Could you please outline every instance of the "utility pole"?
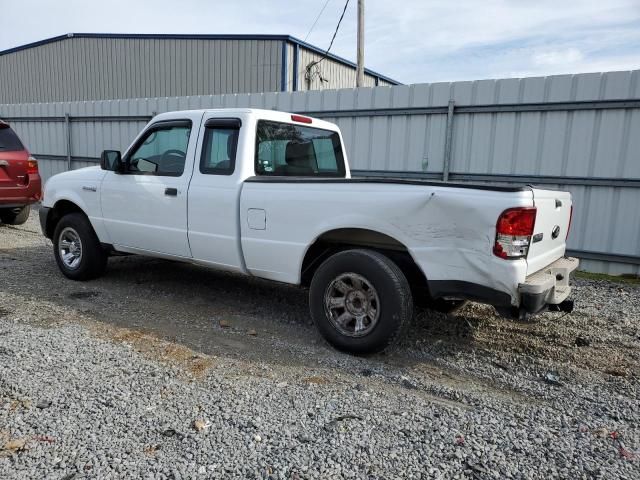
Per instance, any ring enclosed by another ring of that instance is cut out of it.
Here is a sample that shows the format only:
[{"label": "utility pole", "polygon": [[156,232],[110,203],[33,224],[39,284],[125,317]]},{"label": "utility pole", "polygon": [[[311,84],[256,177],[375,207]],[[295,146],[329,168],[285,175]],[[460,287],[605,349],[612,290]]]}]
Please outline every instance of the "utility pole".
[{"label": "utility pole", "polygon": [[357,31],[358,29],[357,38],[357,58],[356,81],[356,87],[360,87],[364,86],[364,14],[364,0],[358,0],[358,10]]}]

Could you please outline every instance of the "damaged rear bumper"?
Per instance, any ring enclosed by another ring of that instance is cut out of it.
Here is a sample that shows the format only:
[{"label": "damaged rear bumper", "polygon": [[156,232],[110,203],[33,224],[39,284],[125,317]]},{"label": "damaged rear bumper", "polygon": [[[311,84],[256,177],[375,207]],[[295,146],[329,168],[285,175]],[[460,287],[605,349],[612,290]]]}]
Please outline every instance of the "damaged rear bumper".
[{"label": "damaged rear bumper", "polygon": [[520,309],[528,313],[538,313],[548,309],[546,308],[564,311],[571,311],[573,308],[573,302],[568,299],[571,292],[571,288],[569,284],[570,274],[579,266],[579,259],[571,257],[564,257],[557,260],[534,274],[527,276],[524,283],[519,284],[518,289],[520,296]]}]

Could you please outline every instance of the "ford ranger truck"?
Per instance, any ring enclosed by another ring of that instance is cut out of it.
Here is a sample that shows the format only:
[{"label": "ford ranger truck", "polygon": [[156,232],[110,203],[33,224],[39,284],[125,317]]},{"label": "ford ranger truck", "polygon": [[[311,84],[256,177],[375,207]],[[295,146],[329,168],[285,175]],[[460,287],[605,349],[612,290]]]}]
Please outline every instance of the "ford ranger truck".
[{"label": "ford ranger truck", "polygon": [[52,240],[54,257],[63,275],[74,280],[89,280],[103,274],[111,254],[135,254],[180,261],[309,288],[310,313],[321,335],[335,348],[357,354],[379,352],[393,343],[413,316],[414,304],[427,304],[442,310],[452,310],[467,299],[492,305],[503,314],[531,315],[550,309],[571,310],[569,275],[578,265],[578,259],[564,257],[572,210],[571,193],[523,186],[499,186],[445,183],[434,181],[352,178],[339,127],[326,121],[289,113],[252,109],[221,109],[171,112],[156,116],[141,132],[124,154],[114,150],[102,152],[101,165],[57,174],[47,182],[39,215],[43,233]]}]

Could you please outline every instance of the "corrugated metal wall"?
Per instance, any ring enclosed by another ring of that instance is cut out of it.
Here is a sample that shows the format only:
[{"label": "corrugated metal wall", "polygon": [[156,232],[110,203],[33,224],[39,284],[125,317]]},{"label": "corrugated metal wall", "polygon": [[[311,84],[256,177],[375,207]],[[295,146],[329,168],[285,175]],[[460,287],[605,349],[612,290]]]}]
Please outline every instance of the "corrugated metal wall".
[{"label": "corrugated metal wall", "polygon": [[[144,124],[144,120],[104,119],[98,121],[72,120],[83,116],[139,116],[159,112],[192,108],[251,107],[313,113],[338,123],[342,130],[352,168],[362,170],[379,170],[411,172],[431,178],[442,178],[446,157],[447,105],[453,99],[457,112],[452,117],[450,170],[452,179],[468,180],[519,181],[524,174],[529,182],[542,183],[544,187],[567,189],[573,193],[576,209],[569,245],[571,249],[589,253],[581,266],[588,270],[613,274],[640,273],[640,94],[640,71],[546,77],[304,92],[206,96],[27,105],[0,105],[0,117],[16,118],[12,124],[34,153],[42,157],[41,168],[45,176],[66,169],[65,113],[71,114],[71,153],[76,167],[96,159],[104,148],[125,149]],[[543,105],[535,111],[512,111],[526,104]],[[553,103],[593,101],[594,105],[564,106]],[[480,106],[472,113],[464,113],[474,106],[493,105],[486,114]],[[42,118],[27,121],[25,117],[57,117],[55,122]],[[606,260],[594,260],[603,254]]]},{"label": "corrugated metal wall", "polygon": [[[0,103],[24,103],[74,101],[259,92],[294,91],[295,68],[302,71],[298,76],[298,86],[301,90],[351,87],[355,85],[355,69],[348,61],[334,57],[325,59],[317,69],[328,82],[321,82],[316,75],[310,84],[304,81],[304,69],[310,62],[320,59],[322,55],[313,51],[314,47],[289,36],[267,35],[234,35],[191,36],[71,34],[0,53]],[[367,85],[374,86],[378,76],[367,70]],[[379,78],[378,85],[388,85],[388,81]]]},{"label": "corrugated metal wall", "polygon": [[73,38],[66,39],[0,56],[0,103],[53,102],[71,100],[86,100],[188,95],[280,91],[282,68],[282,41],[268,40],[133,39],[119,38]]}]

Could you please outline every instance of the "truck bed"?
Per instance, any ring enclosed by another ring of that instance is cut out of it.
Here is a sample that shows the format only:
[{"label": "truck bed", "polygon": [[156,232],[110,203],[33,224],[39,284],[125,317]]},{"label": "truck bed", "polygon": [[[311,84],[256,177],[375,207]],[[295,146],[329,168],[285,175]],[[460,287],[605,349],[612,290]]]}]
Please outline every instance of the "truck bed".
[{"label": "truck bed", "polygon": [[361,183],[416,185],[458,188],[495,191],[500,192],[517,192],[529,190],[532,188],[524,184],[513,185],[509,185],[478,183],[463,183],[447,182],[436,180],[399,178],[385,178],[361,176],[349,178],[329,178],[307,177],[301,176],[297,177],[289,176],[254,176],[246,179],[245,182],[269,183],[344,183],[363,184]]}]

